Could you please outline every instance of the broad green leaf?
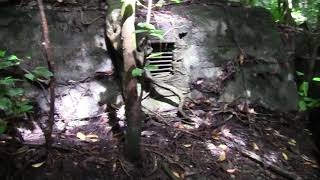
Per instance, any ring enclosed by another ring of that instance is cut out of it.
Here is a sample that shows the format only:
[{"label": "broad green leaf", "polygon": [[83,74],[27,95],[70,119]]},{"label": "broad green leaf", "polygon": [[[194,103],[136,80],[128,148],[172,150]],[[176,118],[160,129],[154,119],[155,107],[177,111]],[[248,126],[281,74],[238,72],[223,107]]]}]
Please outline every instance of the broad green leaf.
[{"label": "broad green leaf", "polygon": [[150,33],[150,36],[153,36],[159,38],[161,40],[165,39],[164,38],[162,34],[152,33]]},{"label": "broad green leaf", "polygon": [[1,58],[5,57],[6,51],[2,50],[0,50],[0,58]]},{"label": "broad green leaf", "polygon": [[159,57],[163,54],[165,54],[163,52],[160,52],[156,53],[152,53],[146,58],[150,58]]},{"label": "broad green leaf", "polygon": [[13,105],[12,101],[8,98],[4,97],[1,97],[0,100],[0,109],[4,111],[8,111],[8,110],[12,109],[12,105]]},{"label": "broad green leaf", "polygon": [[137,34],[142,33],[149,32],[149,30],[136,30],[133,32]]},{"label": "broad green leaf", "polygon": [[29,73],[27,74],[25,74],[24,77],[32,81],[36,80],[35,79],[35,76],[33,74]]},{"label": "broad green leaf", "polygon": [[3,69],[7,68],[11,66],[12,66],[16,65],[10,61],[2,61],[4,62],[0,62],[0,70]]},{"label": "broad green leaf", "polygon": [[304,73],[297,71],[296,70],[296,74],[299,76],[303,76],[304,74]]},{"label": "broad green leaf", "polygon": [[14,88],[16,89],[10,88],[8,91],[8,95],[12,97],[21,96],[24,94],[24,90],[21,88]]},{"label": "broad green leaf", "polygon": [[156,30],[155,26],[149,23],[143,22],[141,22],[136,25],[142,29],[147,30]]},{"label": "broad green leaf", "polygon": [[302,92],[303,92],[303,96],[307,96],[309,88],[309,83],[305,81],[303,82],[302,83],[299,88],[299,91]]},{"label": "broad green leaf", "polygon": [[21,102],[23,103],[18,103],[17,106],[17,113],[19,114],[29,112],[31,112],[33,108],[34,107],[27,102]]},{"label": "broad green leaf", "polygon": [[3,134],[5,131],[7,127],[7,123],[3,121],[0,120],[0,134]]},{"label": "broad green leaf", "polygon": [[53,73],[48,70],[47,68],[43,67],[36,67],[35,71],[34,69],[33,72],[37,77],[41,77],[48,78],[54,75],[53,74]]},{"label": "broad green leaf", "polygon": [[179,0],[171,0],[172,2],[177,3],[181,3],[181,1]]},{"label": "broad green leaf", "polygon": [[320,81],[320,77],[315,77],[311,80],[316,81]]},{"label": "broad green leaf", "polygon": [[138,68],[136,68],[132,70],[132,76],[134,77],[138,77],[142,76],[142,75],[144,71],[145,70]]},{"label": "broad green leaf", "polygon": [[306,111],[307,110],[307,106],[305,102],[301,100],[300,99],[298,106],[299,104],[299,110],[302,111]]},{"label": "broad green leaf", "polygon": [[150,70],[158,69],[159,68],[155,65],[149,65],[151,64],[147,65],[146,64],[145,69]]},{"label": "broad green leaf", "polygon": [[8,60],[11,61],[15,61],[19,60],[17,56],[16,55],[12,55],[8,57]]},{"label": "broad green leaf", "polygon": [[14,83],[19,79],[15,79],[11,77],[7,77],[3,79],[0,79],[0,84],[5,85],[14,85]]}]

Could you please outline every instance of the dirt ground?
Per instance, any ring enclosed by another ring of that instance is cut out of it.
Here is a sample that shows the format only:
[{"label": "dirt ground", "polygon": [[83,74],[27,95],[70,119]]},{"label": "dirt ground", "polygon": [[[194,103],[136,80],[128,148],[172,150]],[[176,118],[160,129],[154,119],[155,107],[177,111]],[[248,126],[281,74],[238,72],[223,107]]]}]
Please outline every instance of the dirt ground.
[{"label": "dirt ground", "polygon": [[[135,169],[123,158],[123,131],[119,129],[105,133],[109,121],[102,118],[94,118],[90,120],[90,124],[68,132],[69,133],[54,133],[55,141],[52,149],[48,151],[41,145],[25,145],[17,143],[13,140],[1,141],[0,148],[0,179],[30,179],[34,180],[47,179],[156,179],[316,179],[320,177],[318,164],[316,160],[316,148],[312,140],[311,132],[307,130],[304,121],[294,114],[284,114],[268,111],[260,107],[248,106],[242,102],[236,105],[214,104],[207,100],[199,100],[194,102],[187,102],[185,107],[188,109],[188,113],[198,114],[198,118],[207,119],[209,123],[197,127],[186,125],[180,118],[168,117],[162,114],[149,115],[143,126],[141,148],[143,159],[141,168]],[[85,137],[80,136],[80,131]]]}]

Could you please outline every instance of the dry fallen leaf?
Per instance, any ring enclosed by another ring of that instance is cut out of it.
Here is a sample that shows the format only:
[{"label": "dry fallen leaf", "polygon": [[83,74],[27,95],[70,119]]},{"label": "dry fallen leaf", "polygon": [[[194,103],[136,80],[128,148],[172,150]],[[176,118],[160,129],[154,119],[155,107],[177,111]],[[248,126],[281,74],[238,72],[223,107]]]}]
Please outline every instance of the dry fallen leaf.
[{"label": "dry fallen leaf", "polygon": [[188,148],[189,147],[193,146],[191,145],[193,144],[184,144],[183,146]]},{"label": "dry fallen leaf", "polygon": [[88,138],[98,138],[100,137],[94,134],[89,134],[85,136]]},{"label": "dry fallen leaf", "polygon": [[254,150],[259,150],[259,148],[256,143],[253,143],[253,146]]},{"label": "dry fallen leaf", "polygon": [[86,140],[86,135],[81,132],[79,132],[76,134],[76,138],[77,137],[81,140],[83,141]]},{"label": "dry fallen leaf", "polygon": [[217,140],[221,139],[220,138],[218,133],[213,133],[212,135],[212,139]]},{"label": "dry fallen leaf", "polygon": [[42,166],[45,162],[45,161],[42,162],[34,164],[32,164],[32,167],[37,168]]},{"label": "dry fallen leaf", "polygon": [[219,157],[218,161],[219,160],[220,161],[224,161],[226,158],[226,152],[225,151],[221,151]]},{"label": "dry fallen leaf", "polygon": [[236,171],[235,167],[234,169],[228,169],[226,170],[228,173],[232,173],[231,174],[236,172]]},{"label": "dry fallen leaf", "polygon": [[177,177],[180,178],[180,177],[179,173],[178,173],[174,171],[171,172]]},{"label": "dry fallen leaf", "polygon": [[225,151],[225,149],[226,151],[228,147],[224,144],[220,144],[218,147]]},{"label": "dry fallen leaf", "polygon": [[286,160],[288,160],[288,156],[284,153],[282,153],[283,158]]},{"label": "dry fallen leaf", "polygon": [[294,139],[290,139],[288,142],[288,144],[289,144],[293,146],[297,145],[296,144],[296,141]]}]

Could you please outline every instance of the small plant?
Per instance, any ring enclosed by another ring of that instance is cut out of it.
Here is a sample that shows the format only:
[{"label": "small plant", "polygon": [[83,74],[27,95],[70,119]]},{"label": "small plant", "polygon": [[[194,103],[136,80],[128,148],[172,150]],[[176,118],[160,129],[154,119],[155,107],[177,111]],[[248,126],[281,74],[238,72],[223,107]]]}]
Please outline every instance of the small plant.
[{"label": "small plant", "polygon": [[[308,96],[309,87],[309,83],[305,81],[303,81],[299,87],[298,91],[299,97],[299,110],[302,111],[307,111],[307,110],[315,108],[320,107],[320,99],[315,99]],[[312,81],[320,82],[320,77],[313,77]],[[298,77],[299,76],[303,76],[305,74],[301,72],[297,72]]]},{"label": "small plant", "polygon": [[[17,83],[24,81],[27,79],[34,81],[42,79],[48,79],[53,74],[44,67],[38,67],[30,72],[26,70],[26,74],[24,75],[25,79],[12,78],[12,76],[0,77],[0,117],[1,115],[0,122],[0,134],[4,133],[7,127],[8,122],[12,119],[19,118],[25,114],[25,113],[32,112],[33,107],[28,99],[24,95],[25,92],[23,88],[17,87]],[[14,68],[19,67],[22,60],[15,55],[6,56],[6,51],[0,50],[0,72],[3,70],[9,70],[9,68]],[[27,57],[28,60],[31,57]]]}]

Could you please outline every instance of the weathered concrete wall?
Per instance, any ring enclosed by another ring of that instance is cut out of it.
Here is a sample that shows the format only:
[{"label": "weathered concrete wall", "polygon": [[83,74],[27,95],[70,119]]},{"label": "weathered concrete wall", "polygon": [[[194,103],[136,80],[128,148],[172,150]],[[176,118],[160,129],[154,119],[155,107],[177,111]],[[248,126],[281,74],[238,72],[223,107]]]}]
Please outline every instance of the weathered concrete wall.
[{"label": "weathered concrete wall", "polygon": [[[207,4],[196,4],[174,7],[167,11],[155,14],[155,19],[159,19],[158,27],[172,31],[166,38],[170,41],[176,41],[176,60],[181,60],[188,75],[190,84],[199,80],[207,84],[214,84],[222,73],[224,64],[232,62],[237,65],[236,69],[238,69],[232,79],[225,82],[225,90],[219,95],[219,100],[223,102],[231,102],[239,98],[247,98],[252,102],[259,103],[269,108],[283,111],[294,110],[297,108],[297,101],[298,97],[294,80],[294,74],[293,64],[291,56],[295,50],[285,45],[278,33],[269,13],[264,8],[254,8],[232,7],[218,5],[209,3]],[[247,57],[241,66],[239,61],[240,47]],[[199,98],[199,91],[193,91],[192,95]],[[200,93],[210,95],[210,93]]]},{"label": "weathered concrete wall", "polygon": [[[116,81],[112,80],[112,76],[108,81],[108,76],[103,80],[98,80],[94,79],[95,71],[102,71],[108,74],[113,74],[113,66],[111,61],[107,54],[104,39],[104,17],[101,11],[94,10],[90,11],[82,11],[83,18],[81,18],[80,10],[75,8],[69,8],[68,11],[59,11],[47,10],[47,12],[51,43],[54,56],[55,67],[56,85],[57,89],[56,94],[56,107],[57,113],[60,118],[70,120],[91,117],[103,112],[99,104],[100,101],[116,102],[116,98],[120,92]],[[15,9],[14,7],[0,8],[0,49],[6,50],[10,53],[15,54],[24,60],[22,64],[25,68],[30,70],[37,66],[45,66],[47,65],[42,45],[42,33],[40,19],[37,8],[33,10],[25,8],[25,10]],[[41,90],[31,86],[27,86],[31,89],[27,93],[28,96],[32,96],[37,100],[44,111],[48,108],[48,104]],[[98,17],[102,17],[88,26],[82,23],[85,21],[88,22]],[[31,59],[23,58],[30,55]]]},{"label": "weathered concrete wall", "polygon": [[[165,40],[175,42],[174,59],[174,75],[165,81],[186,92],[192,90],[191,94],[193,98],[204,96],[213,97],[222,102],[231,102],[238,98],[248,98],[253,102],[259,102],[268,108],[286,111],[296,109],[297,99],[296,85],[293,80],[293,72],[290,59],[290,50],[285,46],[276,30],[275,26],[266,10],[258,8],[223,7],[218,5],[201,4],[175,6],[166,11],[154,12],[153,20],[158,27],[166,31]],[[112,73],[113,67],[110,59],[107,55],[104,40],[104,19],[101,18],[89,25],[85,25],[80,21],[94,19],[102,15],[100,11],[83,11],[83,19],[79,10],[71,7],[70,11],[48,11],[49,27],[54,56],[58,86],[57,93],[57,109],[59,116],[63,119],[79,119],[96,115],[102,111],[98,101],[115,102],[120,92],[116,81],[110,80],[93,80],[86,82],[80,82],[88,77],[93,77],[97,69]],[[41,31],[40,20],[37,10],[17,10],[10,8],[0,8],[0,49],[4,49],[21,57],[31,55],[33,59],[24,61],[23,66],[29,69],[36,66],[46,66],[45,57],[41,45]],[[232,62],[238,65],[239,46],[248,57],[231,78],[224,82],[224,91],[220,94],[204,92],[196,88],[191,88],[191,84],[198,82],[205,84],[214,84],[223,73],[223,65]],[[43,94],[40,90],[30,91],[28,95],[33,95],[42,105],[45,110],[47,102],[43,98]],[[159,108],[164,104],[151,102],[151,107]],[[171,97],[172,101],[177,101],[176,97]],[[107,98],[102,100],[101,96]]]}]

